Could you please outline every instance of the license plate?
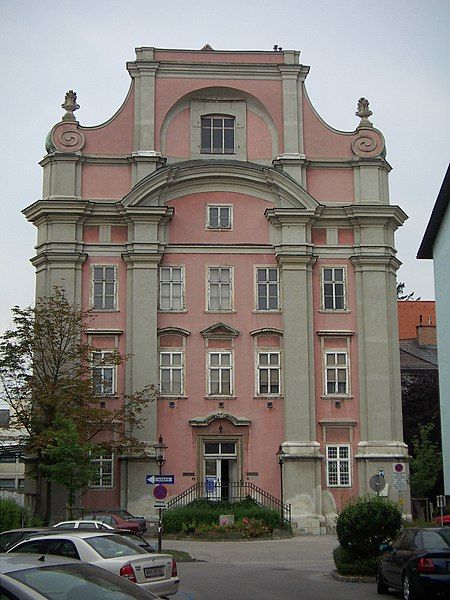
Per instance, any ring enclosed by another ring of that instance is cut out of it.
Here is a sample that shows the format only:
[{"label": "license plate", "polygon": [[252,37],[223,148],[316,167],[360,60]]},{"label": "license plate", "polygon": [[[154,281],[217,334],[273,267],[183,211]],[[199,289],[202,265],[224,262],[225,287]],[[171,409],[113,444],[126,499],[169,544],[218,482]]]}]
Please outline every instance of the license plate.
[{"label": "license plate", "polygon": [[157,577],[164,576],[165,571],[163,566],[157,566],[155,567],[148,567],[143,569],[144,571],[144,576],[147,578],[153,578]]}]

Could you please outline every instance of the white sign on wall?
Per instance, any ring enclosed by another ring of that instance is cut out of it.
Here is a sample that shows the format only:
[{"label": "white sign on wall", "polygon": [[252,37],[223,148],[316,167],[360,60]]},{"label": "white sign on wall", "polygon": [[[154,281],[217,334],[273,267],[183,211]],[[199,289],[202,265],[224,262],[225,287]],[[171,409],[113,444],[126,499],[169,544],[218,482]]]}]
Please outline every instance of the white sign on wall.
[{"label": "white sign on wall", "polygon": [[393,484],[394,490],[399,491],[405,491],[407,488],[407,478],[405,473],[400,473],[394,472],[393,475]]}]

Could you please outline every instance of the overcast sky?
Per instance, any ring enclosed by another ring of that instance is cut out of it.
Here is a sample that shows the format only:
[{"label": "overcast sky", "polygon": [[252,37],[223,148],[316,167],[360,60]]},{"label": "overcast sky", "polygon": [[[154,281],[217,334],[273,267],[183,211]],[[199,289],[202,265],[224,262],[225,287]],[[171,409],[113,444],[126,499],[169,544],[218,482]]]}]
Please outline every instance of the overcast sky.
[{"label": "overcast sky", "polygon": [[60,107],[67,89],[75,89],[81,109],[75,114],[82,125],[94,125],[106,121],[122,103],[130,83],[124,62],[135,59],[134,48],[140,46],[200,49],[206,42],[216,49],[269,50],[274,44],[301,51],[301,62],[312,67],[307,80],[308,93],[319,114],[334,128],[352,131],[360,120],[354,115],[358,98],[365,95],[374,114],[370,120],[385,134],[391,171],[390,180],[391,203],[400,205],[410,218],[397,235],[398,257],[403,263],[397,278],[423,299],[434,299],[432,262],[414,259],[449,161],[449,51],[450,3],[446,0],[380,0],[373,2],[347,0],[210,1],[100,0],[0,0],[1,152],[2,209],[0,231],[2,246],[1,259],[0,332],[10,326],[10,307],[34,302],[34,271],[28,260],[34,255],[35,229],[20,213],[23,208],[40,198],[42,171],[37,162],[44,156],[44,140],[49,130],[65,113]]}]

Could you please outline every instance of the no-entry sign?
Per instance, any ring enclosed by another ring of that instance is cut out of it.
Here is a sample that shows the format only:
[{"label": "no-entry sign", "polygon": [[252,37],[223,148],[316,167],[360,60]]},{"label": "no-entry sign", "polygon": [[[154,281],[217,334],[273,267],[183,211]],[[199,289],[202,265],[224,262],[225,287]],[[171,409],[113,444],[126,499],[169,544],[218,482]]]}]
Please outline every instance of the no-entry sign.
[{"label": "no-entry sign", "polygon": [[167,495],[167,489],[165,486],[161,485],[157,485],[153,490],[153,494],[155,498],[159,500],[163,500]]}]

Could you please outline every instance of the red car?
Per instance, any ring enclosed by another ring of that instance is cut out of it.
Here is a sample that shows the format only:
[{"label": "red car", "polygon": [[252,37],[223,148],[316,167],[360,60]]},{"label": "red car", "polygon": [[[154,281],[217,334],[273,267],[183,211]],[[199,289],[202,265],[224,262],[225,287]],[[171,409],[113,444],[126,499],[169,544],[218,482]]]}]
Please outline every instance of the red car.
[{"label": "red car", "polygon": [[83,517],[83,520],[89,520],[94,519],[117,528],[131,531],[139,534],[146,530],[145,521],[140,519],[126,518],[122,517],[118,512],[111,512],[98,512],[92,513]]},{"label": "red car", "polygon": [[450,515],[444,515],[443,517],[439,516],[435,518],[435,524],[439,526],[450,526]]}]

